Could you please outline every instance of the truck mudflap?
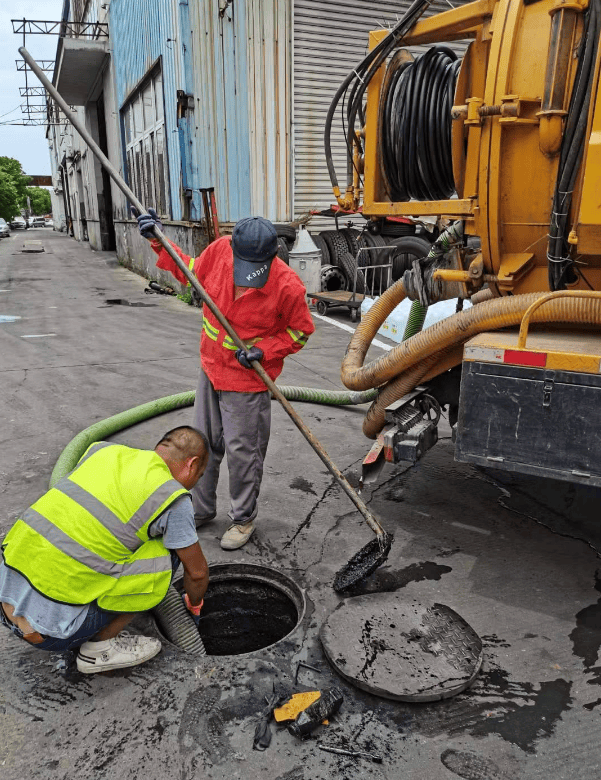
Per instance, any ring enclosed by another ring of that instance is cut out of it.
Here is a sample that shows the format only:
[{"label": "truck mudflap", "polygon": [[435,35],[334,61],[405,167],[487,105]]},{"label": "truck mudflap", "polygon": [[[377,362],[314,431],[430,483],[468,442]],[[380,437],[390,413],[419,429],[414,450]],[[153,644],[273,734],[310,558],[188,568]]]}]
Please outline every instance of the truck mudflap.
[{"label": "truck mudflap", "polygon": [[526,474],[547,477],[576,483],[601,486],[601,375],[597,374],[472,360],[463,364],[458,418],[455,431],[456,460]]}]

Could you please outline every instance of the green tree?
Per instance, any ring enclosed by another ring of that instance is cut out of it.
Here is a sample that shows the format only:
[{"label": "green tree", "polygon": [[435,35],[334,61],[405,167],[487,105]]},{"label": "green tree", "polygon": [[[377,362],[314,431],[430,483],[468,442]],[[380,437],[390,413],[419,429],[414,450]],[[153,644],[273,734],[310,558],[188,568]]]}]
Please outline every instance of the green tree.
[{"label": "green tree", "polygon": [[16,215],[20,213],[20,207],[17,189],[14,184],[12,177],[0,168],[0,216],[8,222]]},{"label": "green tree", "polygon": [[26,190],[31,178],[26,176],[23,171],[20,162],[14,158],[4,157],[0,156],[0,170],[8,175],[12,181],[14,188],[16,189],[18,202],[22,208],[26,202]]},{"label": "green tree", "polygon": [[[32,215],[43,215],[51,212],[51,200],[49,191],[40,187],[26,187],[26,195],[30,198],[31,208]],[[26,198],[24,204],[26,206]]]}]

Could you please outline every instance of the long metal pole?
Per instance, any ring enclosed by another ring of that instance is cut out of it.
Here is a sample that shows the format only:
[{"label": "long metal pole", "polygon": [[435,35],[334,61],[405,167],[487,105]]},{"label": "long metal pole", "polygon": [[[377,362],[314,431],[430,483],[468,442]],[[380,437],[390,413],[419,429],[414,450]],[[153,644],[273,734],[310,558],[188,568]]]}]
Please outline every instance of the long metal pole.
[{"label": "long metal pole", "polygon": [[[349,483],[314,435],[288,401],[283,395],[258,361],[252,361],[252,367],[298,428],[325,465],[339,483],[374,532],[379,536],[385,535],[385,531],[369,511],[366,505]],[[18,50],[49,94],[61,108],[65,115],[109,174],[115,183],[140,214],[147,210],[124,181],[117,170],[101,150],[77,116],[42,71],[26,49],[22,47]],[[246,350],[246,346],[197,279],[187,267],[159,228],[155,225],[154,230],[155,236],[162,245],[228,334],[238,348]]]}]

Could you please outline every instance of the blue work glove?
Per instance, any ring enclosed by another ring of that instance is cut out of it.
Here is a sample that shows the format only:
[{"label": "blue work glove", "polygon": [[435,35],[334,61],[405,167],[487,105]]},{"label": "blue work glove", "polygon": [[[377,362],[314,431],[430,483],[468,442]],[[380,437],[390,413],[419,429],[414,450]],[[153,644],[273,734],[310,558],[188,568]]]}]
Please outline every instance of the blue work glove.
[{"label": "blue work glove", "polygon": [[260,362],[263,358],[264,354],[262,350],[256,346],[253,346],[246,350],[239,349],[235,351],[235,356],[239,363],[245,368],[252,369],[251,361],[256,361]]},{"label": "blue work glove", "polygon": [[150,208],[146,214],[139,215],[136,209],[132,207],[131,211],[133,218],[137,219],[141,235],[145,238],[150,240],[155,237],[154,230],[155,224],[162,232],[163,226],[156,212],[153,208]]}]

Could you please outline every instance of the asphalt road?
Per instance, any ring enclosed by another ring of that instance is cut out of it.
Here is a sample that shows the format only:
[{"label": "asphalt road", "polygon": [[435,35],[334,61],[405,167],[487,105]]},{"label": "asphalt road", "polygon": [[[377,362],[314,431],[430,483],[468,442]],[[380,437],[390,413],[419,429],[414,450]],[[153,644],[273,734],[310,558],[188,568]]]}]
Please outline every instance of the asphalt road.
[{"label": "asphalt road", "polygon": [[[335,571],[373,535],[281,409],[274,404],[272,437],[267,458],[258,529],[252,542],[236,553],[224,553],[217,543],[227,522],[227,474],[220,482],[218,519],[201,530],[200,541],[210,562],[247,562],[278,569],[306,589],[307,613],[294,632],[273,647],[239,657],[192,659],[165,643],[163,653],[141,667],[91,678],[65,673],[60,657],[31,649],[2,629],[0,633],[0,776],[5,780],[95,778],[264,778],[268,780],[315,780],[337,778],[405,778],[409,780],[596,779],[600,776],[599,715],[601,708],[601,576],[593,545],[600,547],[599,492],[542,480],[523,479],[455,463],[448,433],[415,469],[387,468],[378,484],[363,495],[395,540],[388,562],[364,584],[363,594],[395,593],[399,602],[445,603],[464,617],[484,641],[484,665],[471,689],[450,699],[422,705],[396,702],[370,695],[341,679],[327,664],[318,636],[319,627],[342,599],[331,588]],[[0,535],[46,488],[54,462],[74,435],[92,423],[141,403],[195,387],[201,313],[173,298],[144,294],[145,280],[121,267],[111,253],[95,253],[63,235],[39,228],[0,241],[0,380],[1,384]],[[340,685],[346,698],[339,713],[317,738],[382,754],[382,764],[320,752],[315,738],[300,743],[285,730],[277,730],[266,752],[251,750],[256,721],[273,686],[280,694]],[[369,443],[361,434],[362,410],[299,404],[298,409],[344,472],[355,484]],[[307,347],[287,361],[280,384],[340,388],[339,367],[350,334],[320,319]],[[191,420],[189,408],[158,417],[115,435],[113,441],[151,448],[166,429]],[[45,253],[22,254],[24,240],[41,240]],[[155,631],[148,617],[137,619],[136,630]],[[294,677],[301,659],[321,671],[301,668],[296,685]],[[361,639],[348,636],[351,649]]]}]

